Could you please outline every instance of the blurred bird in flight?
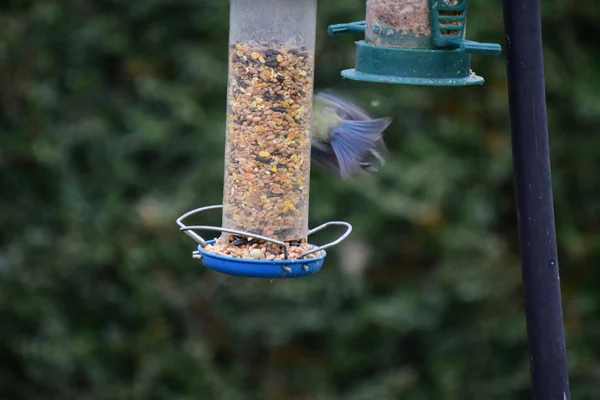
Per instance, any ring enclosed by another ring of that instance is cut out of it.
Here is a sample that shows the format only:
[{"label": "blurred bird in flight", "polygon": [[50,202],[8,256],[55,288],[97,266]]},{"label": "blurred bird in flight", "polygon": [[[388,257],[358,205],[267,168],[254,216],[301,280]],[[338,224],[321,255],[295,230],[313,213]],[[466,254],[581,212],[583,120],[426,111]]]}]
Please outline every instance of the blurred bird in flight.
[{"label": "blurred bird in flight", "polygon": [[312,137],[311,158],[314,163],[325,169],[338,174],[345,180],[355,176],[360,168],[372,173],[379,170],[371,163],[366,161],[369,156],[373,156],[383,166],[385,162],[384,155],[388,152],[382,137],[383,132],[393,120],[389,117],[373,119],[363,110],[348,101],[343,100],[329,92],[322,92],[314,94],[312,116]]}]

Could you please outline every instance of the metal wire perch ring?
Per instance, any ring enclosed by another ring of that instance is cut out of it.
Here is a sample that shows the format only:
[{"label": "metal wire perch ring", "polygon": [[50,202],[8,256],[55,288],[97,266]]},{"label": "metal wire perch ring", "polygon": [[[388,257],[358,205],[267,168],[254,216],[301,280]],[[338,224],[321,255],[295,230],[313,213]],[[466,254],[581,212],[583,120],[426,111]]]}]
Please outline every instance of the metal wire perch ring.
[{"label": "metal wire perch ring", "polygon": [[[213,205],[192,210],[179,217],[177,221],[181,231],[199,244],[198,250],[193,253],[193,258],[202,258],[205,265],[210,268],[224,273],[241,276],[274,278],[307,276],[320,270],[326,254],[325,250],[340,243],[351,233],[352,227],[349,223],[341,221],[330,221],[308,231],[308,236],[333,225],[345,226],[346,230],[338,239],[320,246],[316,246],[300,255],[299,259],[293,260],[289,259],[288,245],[284,242],[268,237],[249,232],[207,225],[198,225],[186,226],[182,221],[189,216],[209,210],[222,209],[223,205]],[[193,230],[204,230],[230,233],[262,240],[279,245],[282,249],[284,254],[284,260],[251,260],[213,254],[203,251],[207,244],[213,244],[214,240],[207,241]],[[320,251],[324,253],[319,257],[307,259],[306,256]]]}]

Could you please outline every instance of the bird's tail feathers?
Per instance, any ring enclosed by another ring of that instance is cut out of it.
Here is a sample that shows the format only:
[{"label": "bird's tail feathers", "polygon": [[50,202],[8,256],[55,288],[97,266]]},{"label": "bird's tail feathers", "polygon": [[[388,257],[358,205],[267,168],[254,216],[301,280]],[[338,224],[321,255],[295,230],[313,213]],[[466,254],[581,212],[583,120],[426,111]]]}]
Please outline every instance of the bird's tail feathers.
[{"label": "bird's tail feathers", "polygon": [[[345,121],[333,130],[330,140],[330,144],[338,160],[341,175],[343,179],[349,178],[360,164],[365,156],[372,150],[375,143],[381,140],[383,131],[388,127],[392,120],[388,117],[375,119],[355,121]],[[378,153],[376,151],[373,155],[377,158]]]}]

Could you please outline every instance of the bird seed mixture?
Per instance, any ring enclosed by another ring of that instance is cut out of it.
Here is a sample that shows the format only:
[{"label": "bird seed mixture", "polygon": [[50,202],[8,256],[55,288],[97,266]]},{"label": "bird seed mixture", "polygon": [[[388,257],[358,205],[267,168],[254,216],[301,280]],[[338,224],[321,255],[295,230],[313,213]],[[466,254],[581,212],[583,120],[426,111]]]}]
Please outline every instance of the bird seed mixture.
[{"label": "bird seed mixture", "polygon": [[373,27],[378,26],[385,26],[403,34],[411,34],[414,36],[431,36],[431,31],[429,9],[429,0],[367,0],[367,13],[366,17],[368,32],[372,31]]},{"label": "bird seed mixture", "polygon": [[[224,185],[223,227],[245,231],[287,242],[305,243],[308,233],[308,212],[311,138],[310,133],[312,102],[314,59],[307,47],[283,44],[246,41],[231,46],[229,57],[229,76]],[[232,235],[224,233],[221,237],[231,248],[231,255],[237,255],[240,249],[230,243],[235,240]]]}]

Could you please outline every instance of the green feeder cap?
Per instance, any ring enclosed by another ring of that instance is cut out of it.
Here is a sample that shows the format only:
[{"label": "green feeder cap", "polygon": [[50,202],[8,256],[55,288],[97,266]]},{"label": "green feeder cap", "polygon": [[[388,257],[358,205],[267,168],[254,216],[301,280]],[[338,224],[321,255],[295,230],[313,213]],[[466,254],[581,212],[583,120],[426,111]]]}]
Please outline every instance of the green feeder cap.
[{"label": "green feeder cap", "polygon": [[[341,71],[342,76],[349,79],[372,82],[436,86],[462,86],[480,84],[484,82],[483,78],[474,74],[470,67],[472,53],[498,55],[501,51],[501,45],[492,43],[479,43],[464,39],[468,0],[424,0],[421,9],[417,7],[406,7],[399,13],[406,13],[394,18],[379,4],[372,5],[369,3],[386,3],[381,0],[367,0],[367,20],[328,26],[328,35],[334,35],[355,32],[365,33],[365,40],[356,41],[356,55],[355,68]],[[369,12],[369,6],[374,8]]]}]

